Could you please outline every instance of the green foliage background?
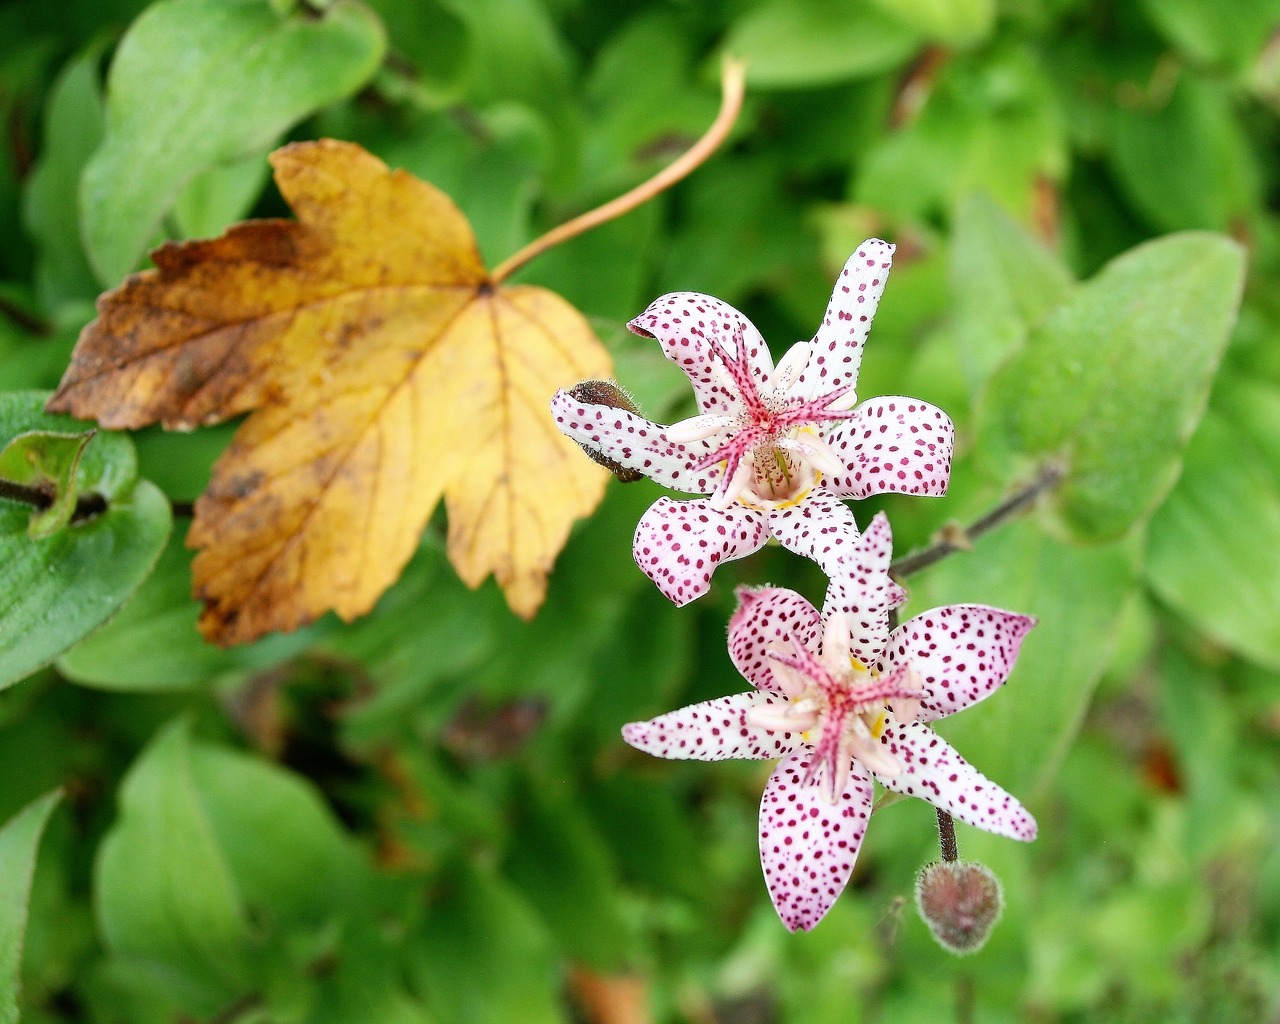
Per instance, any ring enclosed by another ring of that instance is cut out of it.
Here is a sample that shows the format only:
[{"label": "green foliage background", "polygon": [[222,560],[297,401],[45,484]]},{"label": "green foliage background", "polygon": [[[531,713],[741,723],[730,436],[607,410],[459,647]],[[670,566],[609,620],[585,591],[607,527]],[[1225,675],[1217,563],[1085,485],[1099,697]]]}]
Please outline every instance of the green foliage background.
[{"label": "green foliage background", "polygon": [[[166,546],[163,502],[197,495],[230,430],[133,435],[96,438],[78,471],[110,480],[116,510],[87,533],[32,540],[22,506],[0,500],[0,683],[0,868],[0,1019],[30,1022],[360,1024],[493,1021],[900,1022],[947,1020],[970,985],[979,1021],[1275,1021],[1280,1011],[1280,147],[1280,4],[1273,0],[760,0],[593,3],[588,0],[68,0],[12,0],[0,10],[0,437],[71,426],[40,414],[28,390],[53,388],[95,300],[162,238],[213,235],[239,218],[286,213],[268,181],[265,152],[287,138],[347,138],[449,191],[471,220],[491,265],[538,233],[648,177],[701,132],[716,110],[718,54],[727,49],[752,61],[746,110],[729,145],[690,180],[636,212],[539,258],[522,277],[558,290],[592,318],[647,415],[665,421],[688,413],[683,379],[621,325],[667,289],[710,291],[742,308],[779,350],[814,331],[837,267],[870,234],[896,241],[899,254],[869,346],[859,394],[912,394],[944,406],[958,423],[958,457],[949,497],[865,503],[858,518],[888,508],[900,552],[925,543],[947,521],[970,522],[1051,460],[1065,459],[1068,480],[1032,514],[911,580],[912,609],[981,600],[1041,616],[1008,687],[947,731],[964,754],[1032,807],[1042,831],[1030,847],[961,828],[960,849],[1003,877],[1007,910],[986,950],[959,962],[934,945],[909,904],[913,873],[937,855],[930,807],[907,801],[877,811],[850,889],[813,934],[789,936],[776,921],[759,874],[755,820],[764,767],[655,762],[621,744],[620,724],[742,688],[722,643],[735,582],[775,582],[821,597],[818,570],[775,548],[720,569],[710,596],[677,612],[644,579],[629,557],[632,528],[658,488],[617,484],[561,557],[545,608],[527,625],[511,617],[492,585],[468,592],[444,562],[441,521],[373,614],[222,652],[198,641],[180,518]],[[49,592],[39,572],[54,562],[94,576],[93,600]],[[111,538],[128,557],[106,570]]]}]

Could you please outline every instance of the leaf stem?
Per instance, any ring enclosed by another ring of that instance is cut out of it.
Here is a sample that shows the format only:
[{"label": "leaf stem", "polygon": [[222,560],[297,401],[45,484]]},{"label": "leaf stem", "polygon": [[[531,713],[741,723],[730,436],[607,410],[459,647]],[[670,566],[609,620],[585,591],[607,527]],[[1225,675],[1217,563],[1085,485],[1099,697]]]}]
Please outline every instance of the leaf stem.
[{"label": "leaf stem", "polygon": [[[36,509],[42,511],[53,505],[53,496],[38,487],[29,487],[0,477],[0,497],[32,506]],[[71,519],[72,524],[92,518],[106,511],[107,507],[106,499],[95,491],[78,497]]]},{"label": "leaf stem", "polygon": [[494,268],[489,279],[491,284],[497,285],[542,253],[567,240],[629,212],[648,201],[691,173],[711,156],[729,134],[740,112],[745,90],[745,62],[725,56],[722,66],[722,96],[720,110],[711,126],[691,148],[657,174],[624,194],[551,230],[528,244]]},{"label": "leaf stem", "polygon": [[1033,481],[965,528],[952,527],[950,533],[930,546],[897,559],[890,565],[889,573],[896,578],[902,578],[920,571],[956,552],[969,549],[973,540],[1012,518],[1034,502],[1041,494],[1055,486],[1065,474],[1065,469],[1059,462],[1046,463]]}]

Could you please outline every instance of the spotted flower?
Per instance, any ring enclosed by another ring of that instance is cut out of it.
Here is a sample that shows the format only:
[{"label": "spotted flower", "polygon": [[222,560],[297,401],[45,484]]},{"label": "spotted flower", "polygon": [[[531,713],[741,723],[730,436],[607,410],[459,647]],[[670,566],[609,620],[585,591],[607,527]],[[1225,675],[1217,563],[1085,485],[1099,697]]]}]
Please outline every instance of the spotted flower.
[{"label": "spotted flower", "polygon": [[858,632],[849,615],[834,606],[822,614],[797,593],[780,588],[740,589],[728,636],[730,658],[755,690],[707,701],[622,728],[627,743],[656,756],[710,761],[731,758],[780,759],[765,788],[759,816],[761,860],[768,888],[779,917],[790,930],[810,930],[825,915],[850,878],[872,808],[874,779],[890,790],[926,800],[962,821],[997,834],[1028,841],[1036,836],[1036,823],[1019,802],[970,765],[927,724],[983,700],[1004,683],[1034,618],[982,605],[956,605],[928,611],[905,622],[860,658]]},{"label": "spotted flower", "polygon": [[773,536],[786,547],[818,562],[830,576],[859,530],[843,500],[888,492],[941,496],[948,484],[954,430],[945,412],[913,398],[885,397],[857,404],[855,388],[863,347],[890,270],[893,245],[873,238],[860,245],[841,272],[822,323],[812,340],[796,343],[775,366],[760,332],[738,310],[706,294],[679,292],[661,296],[627,326],[635,333],[658,341],[666,357],[682,369],[693,386],[699,414],[669,426],[660,426],[626,409],[584,402],[567,391],[557,392],[551,407],[561,431],[623,470],[639,472],[672,489],[702,497],[680,500],[662,497],[641,517],[632,546],[637,563],[668,598],[680,606],[706,593],[716,565],[751,554]]}]

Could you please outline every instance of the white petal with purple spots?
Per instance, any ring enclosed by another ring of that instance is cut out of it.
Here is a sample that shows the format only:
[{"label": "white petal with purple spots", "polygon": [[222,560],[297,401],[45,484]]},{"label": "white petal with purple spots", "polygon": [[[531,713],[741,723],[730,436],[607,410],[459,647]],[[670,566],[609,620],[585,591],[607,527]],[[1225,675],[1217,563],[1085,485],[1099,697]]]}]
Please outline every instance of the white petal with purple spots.
[{"label": "white petal with purple spots", "polygon": [[763,870],[772,901],[784,925],[791,931],[812,929],[828,911],[848,883],[872,810],[873,788],[867,773],[855,763],[844,791],[833,804],[822,797],[822,787],[804,781],[808,771],[810,750],[796,751],[777,765],[763,793],[760,809],[760,850]]},{"label": "white petal with purple spots", "polygon": [[822,625],[819,613],[808,601],[796,592],[787,589],[767,587],[758,589],[741,587],[737,591],[739,604],[730,620],[728,631],[728,643],[730,658],[741,674],[758,689],[776,691],[782,690],[773,677],[771,651],[791,651],[794,638],[807,647],[821,634]]},{"label": "white petal with purple spots", "polygon": [[768,694],[750,691],[687,706],[645,722],[631,722],[622,728],[622,736],[629,745],[658,757],[710,761],[729,759],[772,759],[786,756],[800,743],[799,737],[786,733],[773,733],[748,725],[745,715],[749,709],[774,706],[777,701]]},{"label": "white petal with purple spots", "polygon": [[827,443],[838,452],[847,469],[840,475],[824,477],[817,488],[837,497],[863,498],[885,492],[932,496],[945,494],[949,478],[954,441],[954,427],[949,417],[941,410],[918,399],[890,396],[864,402],[855,409],[853,417],[833,426],[826,435]]},{"label": "white petal with purple spots", "polygon": [[771,354],[760,333],[750,321],[732,306],[712,296],[694,292],[674,292],[659,297],[627,325],[631,332],[658,340],[664,355],[684,372],[692,384],[700,413],[736,413],[742,410],[741,397],[724,364],[712,354],[714,344],[734,356],[737,351],[737,335],[740,330],[745,339],[749,365],[761,385],[767,384],[773,367]]},{"label": "white petal with purple spots", "polygon": [[819,494],[814,494],[797,504],[782,508],[769,510],[766,514],[770,532],[787,549],[815,561],[828,575],[836,571],[840,557],[854,545],[859,535],[856,520],[848,506],[838,500]]},{"label": "white petal with purple spots", "polygon": [[885,787],[905,795],[921,798],[964,822],[989,832],[1024,841],[1034,840],[1037,832],[1036,822],[1016,799],[972,767],[948,743],[926,726],[915,722],[903,723],[890,721],[879,741],[903,766],[902,772],[893,777],[875,776]]},{"label": "white petal with purple spots", "polygon": [[739,505],[722,510],[713,508],[706,499],[676,501],[663,497],[650,506],[637,525],[633,543],[633,554],[638,565],[673,603],[680,607],[707,592],[714,568],[723,562],[747,556],[762,547],[768,536],[763,514]]},{"label": "white petal with purple spots", "polygon": [[694,494],[704,494],[714,487],[720,471],[715,466],[699,471],[692,468],[708,454],[711,448],[704,440],[679,445],[666,439],[663,427],[623,409],[579,402],[563,389],[555,395],[550,406],[559,430],[578,443],[606,455],[620,466],[636,470],[666,487]]},{"label": "white petal with purple spots", "polygon": [[960,711],[986,698],[1006,682],[1027,632],[1037,623],[1035,618],[984,605],[971,604],[949,606],[928,611],[903,623],[893,633],[879,668],[908,663],[918,674],[925,686],[917,721],[931,721]]}]

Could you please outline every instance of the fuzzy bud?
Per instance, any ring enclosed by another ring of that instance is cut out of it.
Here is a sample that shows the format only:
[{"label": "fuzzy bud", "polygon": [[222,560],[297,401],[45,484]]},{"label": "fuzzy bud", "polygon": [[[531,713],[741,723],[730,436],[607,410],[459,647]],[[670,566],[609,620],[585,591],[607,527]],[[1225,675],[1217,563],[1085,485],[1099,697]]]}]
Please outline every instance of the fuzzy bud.
[{"label": "fuzzy bud", "polygon": [[996,876],[984,865],[964,860],[929,864],[918,875],[915,893],[917,908],[936,939],[944,948],[956,955],[969,955],[981,949],[999,918],[1003,907],[1002,888]]},{"label": "fuzzy bud", "polygon": [[[600,405],[637,414],[638,410],[634,401],[628,393],[613,381],[593,379],[581,382],[568,390],[568,394],[578,401],[588,405]],[[643,474],[637,470],[622,466],[601,452],[579,442],[580,447],[592,460],[610,470],[620,482],[628,483],[643,479]]]}]

